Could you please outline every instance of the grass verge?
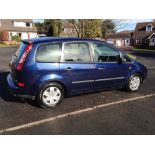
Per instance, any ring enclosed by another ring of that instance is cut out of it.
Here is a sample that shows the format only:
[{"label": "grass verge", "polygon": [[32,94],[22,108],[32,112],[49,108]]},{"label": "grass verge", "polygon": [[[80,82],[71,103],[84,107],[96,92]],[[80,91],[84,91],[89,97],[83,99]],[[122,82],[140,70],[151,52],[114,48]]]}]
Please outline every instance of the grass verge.
[{"label": "grass verge", "polygon": [[136,56],[134,56],[131,54],[127,54],[131,59],[135,60],[136,58]]},{"label": "grass verge", "polygon": [[152,49],[138,49],[135,48],[132,50],[136,51],[148,52],[147,51],[155,52],[155,48],[154,50]]},{"label": "grass verge", "polygon": [[15,44],[9,44],[11,45],[0,43],[0,47],[11,47],[14,46],[12,47],[17,46],[19,45]]}]

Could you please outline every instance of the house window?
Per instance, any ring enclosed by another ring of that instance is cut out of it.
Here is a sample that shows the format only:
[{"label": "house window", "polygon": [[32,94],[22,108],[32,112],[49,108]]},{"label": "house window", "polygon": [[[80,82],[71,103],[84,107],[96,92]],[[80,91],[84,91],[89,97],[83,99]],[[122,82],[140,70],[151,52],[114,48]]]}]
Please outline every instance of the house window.
[{"label": "house window", "polygon": [[136,44],[140,44],[141,43],[141,39],[136,39]]},{"label": "house window", "polygon": [[147,25],[146,27],[146,31],[152,31],[152,25]]},{"label": "house window", "polygon": [[153,41],[154,43],[155,39],[152,39],[152,43]]},{"label": "house window", "polygon": [[26,22],[26,27],[30,27],[30,23],[28,22]]},{"label": "house window", "polygon": [[145,43],[148,43],[149,40],[147,39],[146,38]]},{"label": "house window", "polygon": [[21,39],[22,34],[23,33],[19,33],[18,35]]}]

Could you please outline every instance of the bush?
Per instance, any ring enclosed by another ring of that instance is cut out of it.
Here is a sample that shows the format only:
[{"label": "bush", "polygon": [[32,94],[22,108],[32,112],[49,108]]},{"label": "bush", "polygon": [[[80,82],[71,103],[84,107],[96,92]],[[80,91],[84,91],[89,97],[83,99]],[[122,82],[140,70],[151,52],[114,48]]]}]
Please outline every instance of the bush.
[{"label": "bush", "polygon": [[8,39],[8,33],[5,31],[0,31],[0,41],[7,41]]},{"label": "bush", "polygon": [[13,41],[17,41],[18,43],[21,39],[19,36],[15,35],[16,36],[12,36],[11,39]]}]

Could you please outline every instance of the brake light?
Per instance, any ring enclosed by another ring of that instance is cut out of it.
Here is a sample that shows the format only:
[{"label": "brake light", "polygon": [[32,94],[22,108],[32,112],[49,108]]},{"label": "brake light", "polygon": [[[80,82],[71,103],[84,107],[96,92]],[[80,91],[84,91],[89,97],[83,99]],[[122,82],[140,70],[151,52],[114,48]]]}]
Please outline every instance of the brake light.
[{"label": "brake light", "polygon": [[31,43],[29,44],[28,45],[25,50],[23,54],[20,59],[16,68],[18,71],[21,71],[23,67],[25,61],[29,53],[32,48],[33,44]]},{"label": "brake light", "polygon": [[23,83],[18,83],[19,88],[20,87],[24,87],[26,85]]}]

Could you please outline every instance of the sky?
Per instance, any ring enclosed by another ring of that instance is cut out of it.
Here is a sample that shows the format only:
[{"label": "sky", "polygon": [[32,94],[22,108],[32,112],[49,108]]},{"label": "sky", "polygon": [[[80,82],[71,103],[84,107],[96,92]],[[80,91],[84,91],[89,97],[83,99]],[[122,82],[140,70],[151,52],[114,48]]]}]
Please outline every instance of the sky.
[{"label": "sky", "polygon": [[[116,26],[117,32],[118,32],[126,30],[134,30],[136,25],[136,23],[143,22],[149,22],[154,20],[152,19],[114,19],[112,20],[116,23],[117,27]],[[32,21],[36,22],[42,22],[45,20],[41,19],[36,19]]]},{"label": "sky", "polygon": [[116,22],[117,28],[117,32],[127,30],[134,30],[137,23],[142,22],[149,22],[154,20],[152,19],[125,19],[119,20],[121,19],[115,19],[114,22]]}]

